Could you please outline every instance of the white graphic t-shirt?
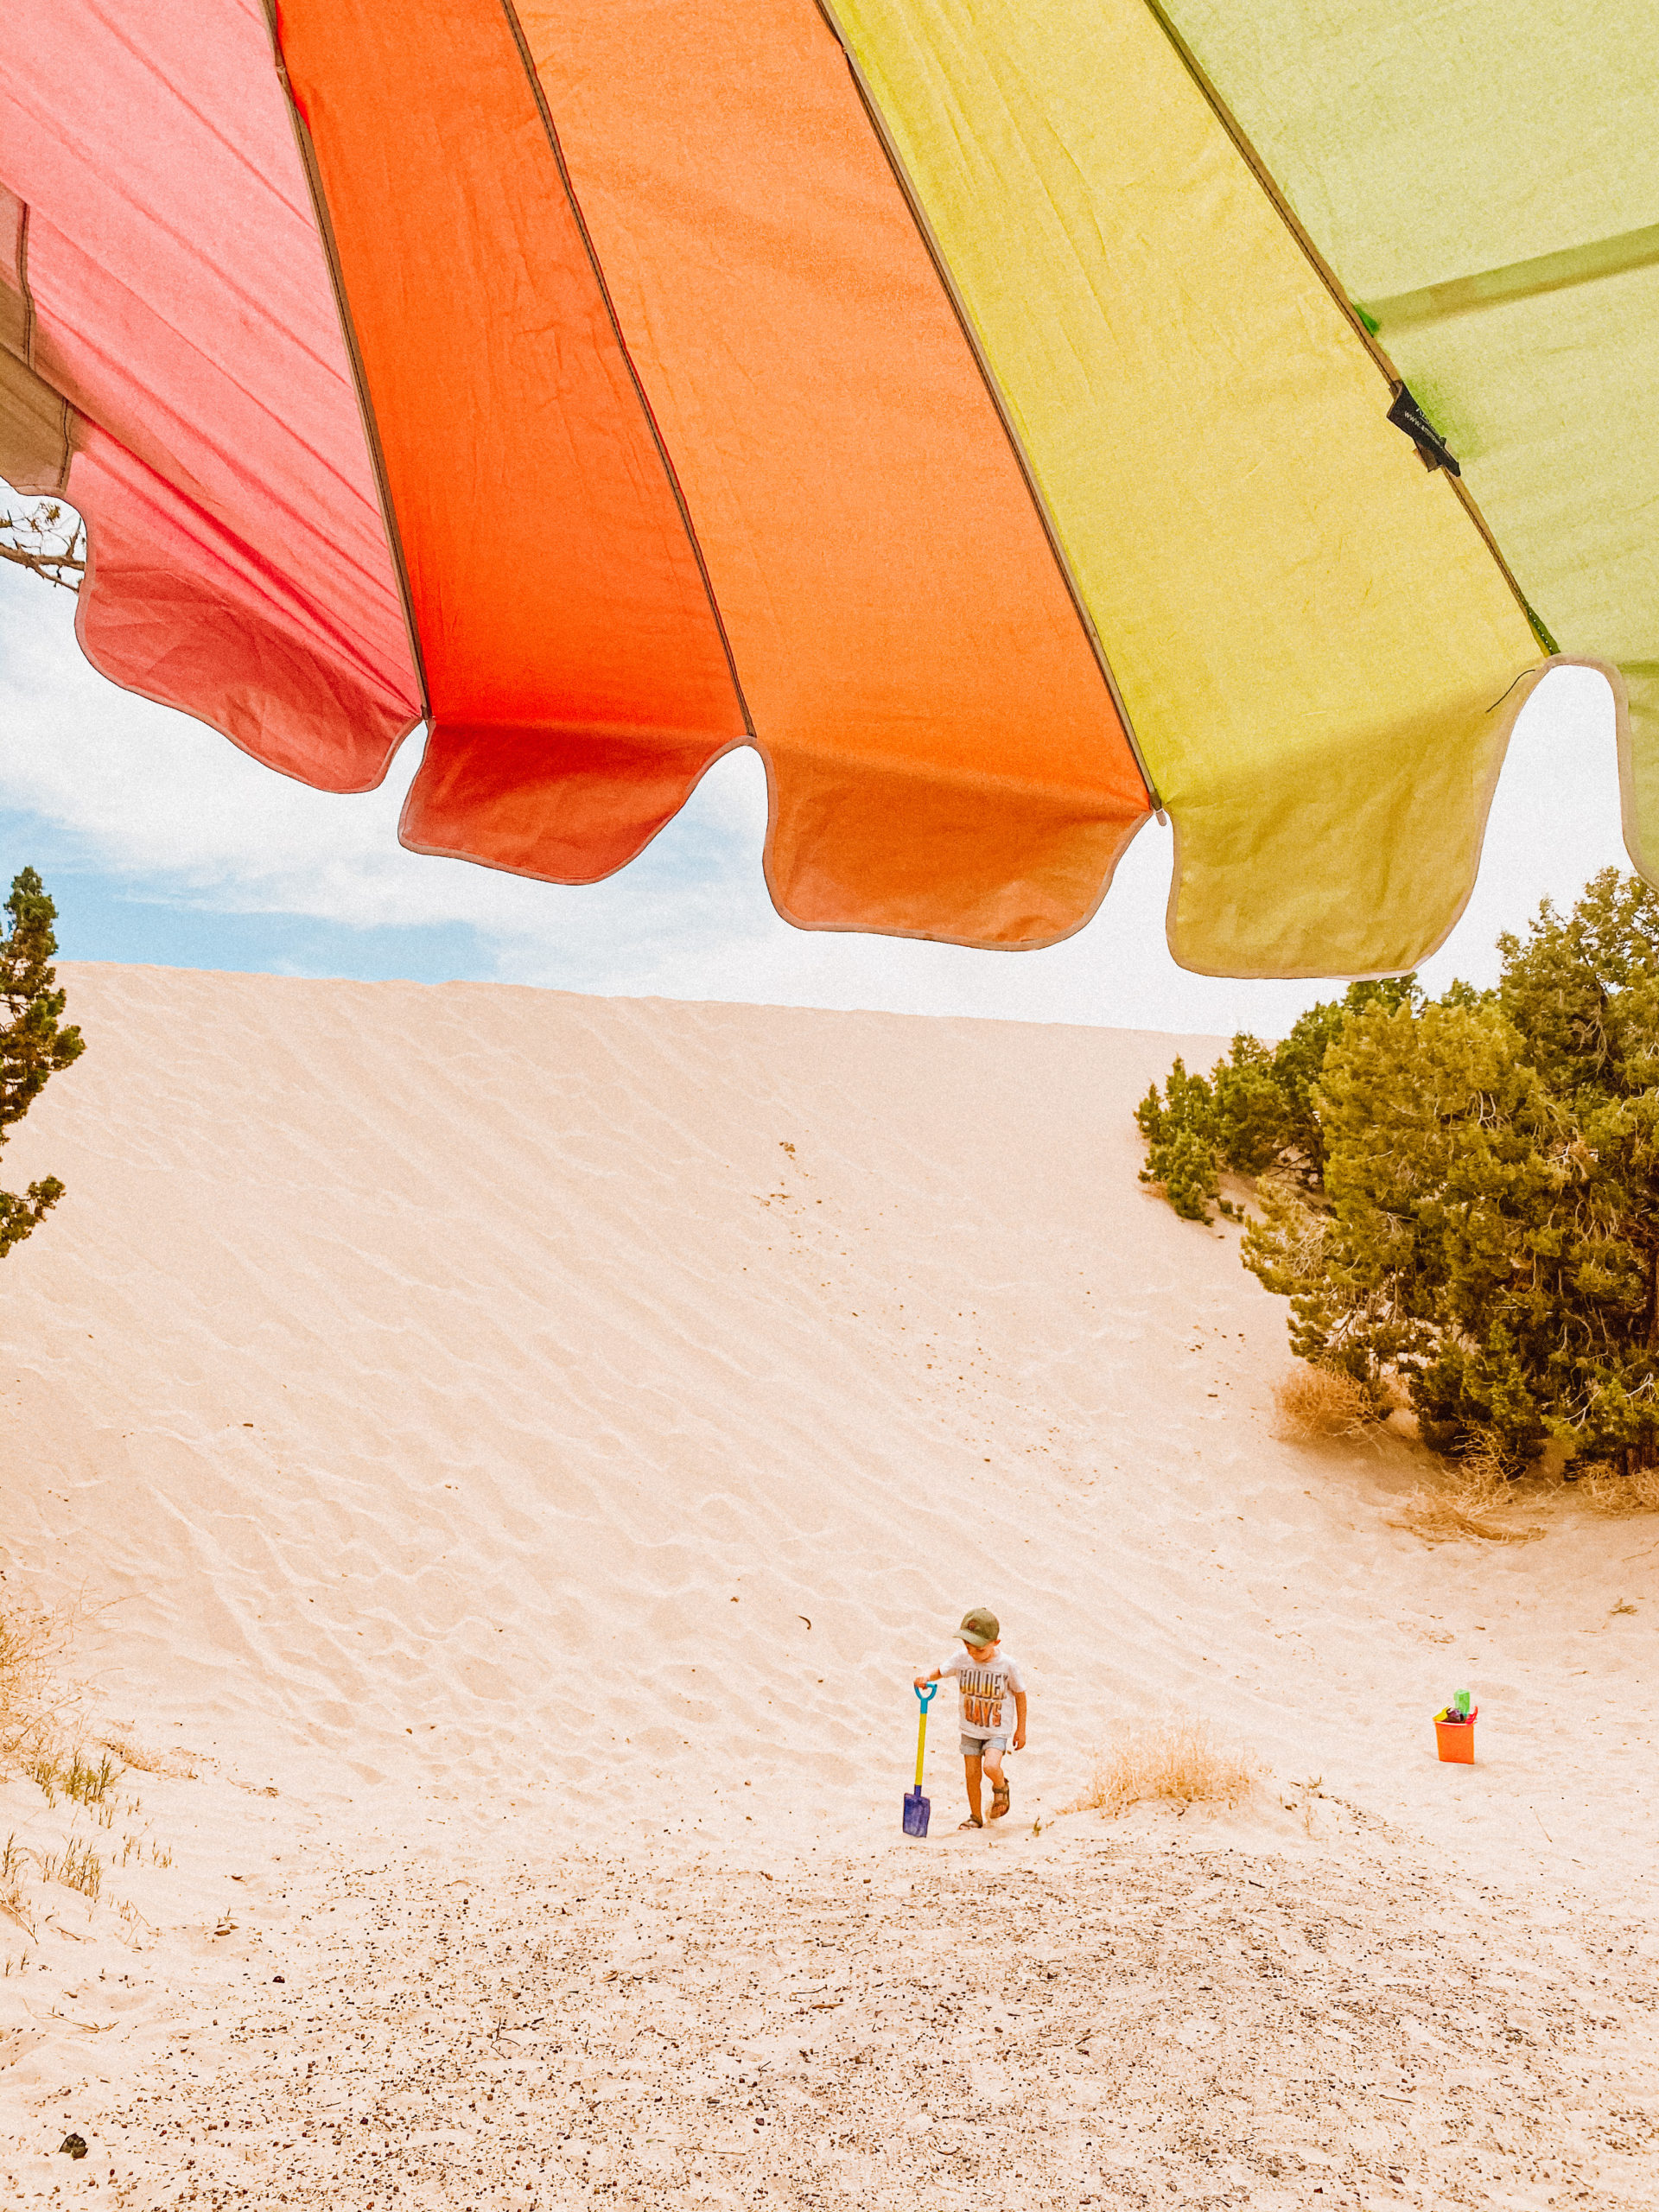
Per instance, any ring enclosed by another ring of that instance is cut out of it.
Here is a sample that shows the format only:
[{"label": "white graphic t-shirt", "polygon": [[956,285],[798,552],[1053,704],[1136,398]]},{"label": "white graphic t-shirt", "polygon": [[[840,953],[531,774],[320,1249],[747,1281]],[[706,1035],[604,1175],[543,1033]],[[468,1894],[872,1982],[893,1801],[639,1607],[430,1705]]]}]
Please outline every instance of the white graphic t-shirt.
[{"label": "white graphic t-shirt", "polygon": [[1000,1649],[984,1662],[976,1662],[964,1649],[956,1652],[938,1669],[941,1678],[957,1678],[960,1688],[962,1734],[982,1738],[1013,1735],[1014,1726],[1014,1693],[1024,1693],[1026,1687],[1017,1662]]}]

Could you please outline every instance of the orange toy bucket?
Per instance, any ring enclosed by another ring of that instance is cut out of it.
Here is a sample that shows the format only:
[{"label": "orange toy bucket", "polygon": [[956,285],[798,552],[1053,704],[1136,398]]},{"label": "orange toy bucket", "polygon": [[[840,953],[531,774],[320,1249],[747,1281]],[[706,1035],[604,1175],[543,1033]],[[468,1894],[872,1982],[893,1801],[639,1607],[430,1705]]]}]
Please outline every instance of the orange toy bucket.
[{"label": "orange toy bucket", "polygon": [[1465,1719],[1449,1719],[1445,1710],[1434,1719],[1439,1758],[1443,1763],[1474,1764],[1474,1726],[1478,1712],[1478,1707],[1471,1707]]}]

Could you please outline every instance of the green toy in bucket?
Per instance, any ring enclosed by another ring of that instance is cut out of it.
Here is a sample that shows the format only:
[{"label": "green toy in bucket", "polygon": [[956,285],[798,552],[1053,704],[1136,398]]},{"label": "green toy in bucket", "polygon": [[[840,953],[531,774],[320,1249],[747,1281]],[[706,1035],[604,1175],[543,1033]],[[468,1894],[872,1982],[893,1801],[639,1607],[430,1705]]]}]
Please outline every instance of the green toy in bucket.
[{"label": "green toy in bucket", "polygon": [[1478,1707],[1471,1707],[1468,1690],[1460,1690],[1434,1718],[1439,1759],[1446,1763],[1474,1764],[1474,1725],[1478,1714]]}]

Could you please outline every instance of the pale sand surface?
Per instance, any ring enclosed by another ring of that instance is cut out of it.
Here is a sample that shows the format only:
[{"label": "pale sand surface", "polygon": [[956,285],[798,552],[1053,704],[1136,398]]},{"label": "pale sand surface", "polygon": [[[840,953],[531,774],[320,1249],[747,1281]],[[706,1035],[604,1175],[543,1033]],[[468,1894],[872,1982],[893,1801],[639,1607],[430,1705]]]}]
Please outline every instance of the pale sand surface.
[{"label": "pale sand surface", "polygon": [[[918,1019],[66,966],[88,1055],[48,1091],[4,1155],[6,1184],[56,1171],[72,1195],[0,1281],[3,1595],[78,1605],[83,1728],[143,1751],[101,1815],[0,1783],[34,1931],[0,1919],[0,2203],[482,2205],[1659,2205],[1659,1925],[1654,1916],[1659,1516],[1608,1521],[1568,1503],[1531,1545],[1428,1548],[1386,1518],[1423,1469],[1405,1446],[1297,1447],[1273,1435],[1270,1385],[1286,1366],[1282,1310],[1237,1265],[1235,1235],[1180,1223],[1140,1185],[1131,1105],[1179,1048],[1207,1066],[1213,1039]],[[931,1838],[898,1833],[916,1725],[909,1684],[969,1603],[995,1605],[1034,1689],[1007,1828],[959,1838],[960,1764],[948,1711],[931,1733]],[[1265,1770],[1258,1800],[1236,1813],[1065,1814],[1117,1723],[1196,1713]],[[1465,1683],[1482,1707],[1475,1768],[1439,1765],[1427,1716]],[[105,1859],[97,1904],[39,1872],[68,1840]]]}]

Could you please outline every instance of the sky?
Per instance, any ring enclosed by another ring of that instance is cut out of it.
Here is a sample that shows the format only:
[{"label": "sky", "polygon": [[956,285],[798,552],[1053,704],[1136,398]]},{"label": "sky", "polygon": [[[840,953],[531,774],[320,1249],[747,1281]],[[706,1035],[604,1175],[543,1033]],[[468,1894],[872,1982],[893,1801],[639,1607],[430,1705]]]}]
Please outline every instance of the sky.
[{"label": "sky", "polygon": [[[74,642],[73,597],[0,563],[0,880],[32,863],[57,901],[63,957],[366,979],[488,980],[591,992],[1069,1022],[1226,1035],[1241,1027],[1274,1038],[1332,982],[1244,982],[1185,975],[1170,959],[1162,932],[1171,866],[1170,832],[1153,823],[1134,842],[1094,921],[1067,943],[1041,952],[991,953],[897,939],[797,931],[773,913],[761,877],[766,791],[758,756],[745,750],[717,762],[681,814],[627,869],[594,887],[561,888],[401,850],[395,825],[420,744],[410,739],[379,791],[356,798],[319,794],[257,765],[204,725],[124,692],[95,674]],[[1429,988],[1495,978],[1497,933],[1522,925],[1545,894],[1567,905],[1596,868],[1627,864],[1620,836],[1612,702],[1605,682],[1592,670],[1552,671],[1520,715],[1494,806],[1478,885],[1453,937],[1421,972]]]}]

